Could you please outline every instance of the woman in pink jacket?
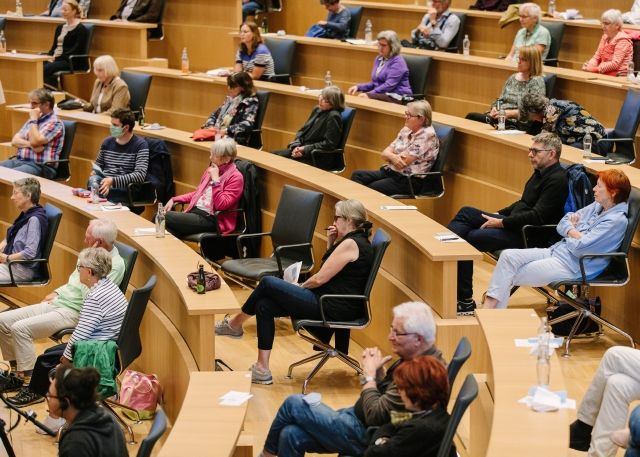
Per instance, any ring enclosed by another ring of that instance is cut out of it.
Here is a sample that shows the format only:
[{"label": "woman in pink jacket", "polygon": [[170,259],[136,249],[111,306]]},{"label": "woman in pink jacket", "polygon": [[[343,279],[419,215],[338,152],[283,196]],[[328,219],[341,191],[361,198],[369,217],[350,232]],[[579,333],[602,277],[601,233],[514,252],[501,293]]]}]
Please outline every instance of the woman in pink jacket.
[{"label": "woman in pink jacket", "polygon": [[616,9],[609,9],[602,14],[601,21],[604,33],[601,39],[597,50],[593,57],[583,65],[582,69],[587,71],[614,76],[623,76],[627,74],[628,64],[633,56],[633,48],[631,39],[622,29],[623,22],[621,12]]},{"label": "woman in pink jacket", "polygon": [[[244,185],[243,176],[234,163],[237,153],[235,140],[228,138],[224,138],[212,143],[209,166],[205,170],[195,191],[171,198],[166,204],[166,229],[179,238],[202,232],[218,232],[222,234],[233,232],[236,226],[236,212],[222,213],[216,216],[216,212],[236,209],[243,193]],[[172,211],[173,205],[182,202],[185,206],[183,212]]]}]

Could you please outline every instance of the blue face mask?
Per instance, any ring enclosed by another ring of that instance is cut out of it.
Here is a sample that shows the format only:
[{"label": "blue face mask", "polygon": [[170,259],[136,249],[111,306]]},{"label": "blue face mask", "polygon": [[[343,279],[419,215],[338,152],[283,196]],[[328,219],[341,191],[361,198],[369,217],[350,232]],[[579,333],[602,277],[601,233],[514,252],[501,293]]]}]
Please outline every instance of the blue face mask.
[{"label": "blue face mask", "polygon": [[124,129],[125,128],[112,125],[110,127],[110,132],[111,136],[115,138],[119,138],[123,136],[124,132]]}]

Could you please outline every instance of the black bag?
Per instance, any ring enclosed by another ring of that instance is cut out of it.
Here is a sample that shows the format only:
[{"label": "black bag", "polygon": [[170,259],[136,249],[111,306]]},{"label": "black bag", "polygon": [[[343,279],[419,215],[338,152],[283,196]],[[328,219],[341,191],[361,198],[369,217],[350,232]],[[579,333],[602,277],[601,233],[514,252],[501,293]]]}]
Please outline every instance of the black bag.
[{"label": "black bag", "polygon": [[[577,318],[575,317],[552,325],[552,332],[558,336],[568,336]],[[549,321],[565,315],[575,310],[574,308],[564,301],[560,301],[555,309],[547,312]],[[590,319],[584,317],[575,334],[578,335],[599,332],[599,325]],[[584,299],[577,299],[576,301],[586,308],[588,307],[591,312],[599,316],[601,313],[601,301],[599,295],[588,300]]]}]

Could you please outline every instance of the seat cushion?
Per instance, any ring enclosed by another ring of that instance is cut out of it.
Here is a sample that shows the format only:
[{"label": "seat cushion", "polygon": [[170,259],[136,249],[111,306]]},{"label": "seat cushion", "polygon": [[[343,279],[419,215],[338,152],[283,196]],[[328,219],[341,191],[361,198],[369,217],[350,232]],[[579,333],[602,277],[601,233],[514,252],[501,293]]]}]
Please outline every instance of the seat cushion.
[{"label": "seat cushion", "polygon": [[[263,276],[279,276],[279,272],[277,262],[275,258],[250,258],[248,259],[240,259],[228,260],[222,264],[222,269],[225,273],[236,276],[250,279],[258,282]],[[282,268],[285,269],[295,261],[289,259],[282,259]]]}]

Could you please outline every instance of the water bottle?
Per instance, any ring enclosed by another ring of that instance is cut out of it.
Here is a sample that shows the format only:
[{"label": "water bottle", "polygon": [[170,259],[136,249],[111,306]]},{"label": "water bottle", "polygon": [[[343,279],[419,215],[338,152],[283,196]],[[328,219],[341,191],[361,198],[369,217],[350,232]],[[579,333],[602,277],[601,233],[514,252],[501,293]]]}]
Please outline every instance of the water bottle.
[{"label": "water bottle", "polygon": [[635,76],[634,62],[633,59],[630,59],[627,68],[627,78],[629,82],[633,83],[637,82]]},{"label": "water bottle", "polygon": [[370,19],[367,19],[364,30],[365,36],[364,38],[367,43],[369,43],[373,42],[373,34],[372,23]]},{"label": "water bottle", "polygon": [[196,293],[199,294],[204,294],[206,290],[205,285],[205,281],[204,266],[200,263],[198,271],[198,275],[196,285]]},{"label": "water bottle", "polygon": [[269,29],[268,28],[268,21],[266,17],[264,17],[261,22],[261,32],[265,34],[268,33]]},{"label": "water bottle", "polygon": [[498,111],[498,130],[503,132],[506,128],[506,113],[501,104],[500,107]]},{"label": "water bottle", "polygon": [[539,329],[538,342],[537,367],[537,385],[543,387],[548,387],[550,379],[550,361],[549,350],[551,334],[547,319],[546,317],[542,317],[541,324]]},{"label": "water bottle", "polygon": [[555,14],[556,10],[556,1],[554,0],[549,0],[548,5],[548,14],[552,16]]},{"label": "water bottle", "polygon": [[155,229],[156,235],[155,233],[156,238],[164,238],[165,234],[165,215],[163,205],[162,203],[158,203],[158,209],[156,214],[155,223]]},{"label": "water bottle", "polygon": [[90,190],[90,194],[91,202],[95,204],[99,203],[100,200],[99,195],[99,191],[97,187],[98,186],[91,186]]},{"label": "water bottle", "polygon": [[185,46],[182,51],[181,60],[181,73],[184,74],[188,74],[189,72],[189,60],[188,56],[187,49]]},{"label": "water bottle", "polygon": [[583,139],[583,159],[587,159],[591,158],[592,142],[592,138],[590,134],[586,134]]},{"label": "water bottle", "polygon": [[139,122],[139,126],[142,127],[146,126],[145,125],[145,114],[144,109],[141,105],[140,107]]},{"label": "water bottle", "polygon": [[469,38],[467,34],[465,34],[463,42],[463,54],[466,58],[467,57],[470,55],[470,42]]},{"label": "water bottle", "polygon": [[15,12],[16,16],[23,16],[23,9],[21,0],[16,0],[16,5]]},{"label": "water bottle", "polygon": [[79,3],[80,14],[80,18],[82,19],[86,19],[88,15],[88,8],[89,10],[88,0],[81,0]]},{"label": "water bottle", "polygon": [[328,87],[333,85],[332,82],[332,76],[330,71],[327,71],[324,78],[325,87]]},{"label": "water bottle", "polygon": [[0,51],[1,53],[5,53],[7,50],[6,38],[5,37],[4,31],[0,31]]}]

